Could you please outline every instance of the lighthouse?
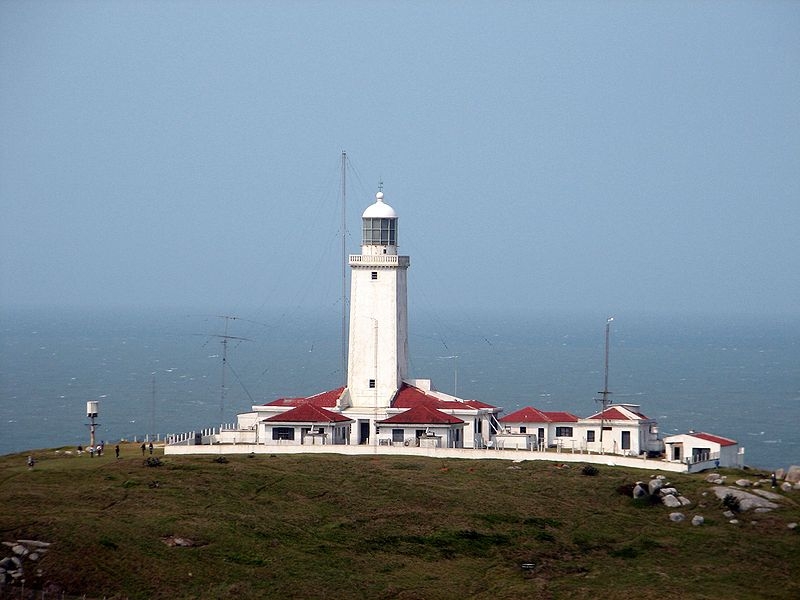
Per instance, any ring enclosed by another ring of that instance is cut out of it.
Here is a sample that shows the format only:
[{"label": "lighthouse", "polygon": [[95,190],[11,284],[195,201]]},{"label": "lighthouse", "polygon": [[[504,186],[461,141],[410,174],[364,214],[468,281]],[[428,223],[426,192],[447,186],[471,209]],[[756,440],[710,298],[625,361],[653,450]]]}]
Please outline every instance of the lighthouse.
[{"label": "lighthouse", "polygon": [[398,217],[394,209],[384,201],[383,191],[376,193],[376,201],[363,212],[361,254],[350,255],[351,279],[349,340],[347,386],[353,409],[384,409],[389,407],[392,399],[406,377],[408,370],[407,284],[407,271],[410,263],[409,256],[398,256]]}]

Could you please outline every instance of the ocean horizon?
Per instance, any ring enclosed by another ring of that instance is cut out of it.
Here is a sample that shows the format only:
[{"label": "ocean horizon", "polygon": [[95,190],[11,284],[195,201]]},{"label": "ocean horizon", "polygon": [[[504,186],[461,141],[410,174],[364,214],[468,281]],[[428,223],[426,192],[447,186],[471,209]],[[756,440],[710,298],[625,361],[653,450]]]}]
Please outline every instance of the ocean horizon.
[{"label": "ocean horizon", "polygon": [[[335,310],[256,309],[226,320],[215,313],[187,310],[17,308],[0,310],[0,454],[55,447],[89,445],[85,402],[99,401],[97,439],[108,443],[196,430],[236,422],[236,414],[280,397],[306,396],[343,385],[341,319]],[[645,415],[657,420],[662,437],[695,429],[734,439],[745,449],[745,464],[756,468],[773,469],[800,463],[800,317],[617,315],[611,329],[609,380],[612,402],[638,404]],[[435,389],[502,407],[505,415],[524,406],[588,416],[600,410],[596,399],[603,386],[605,317],[585,314],[473,312],[443,313],[409,311],[410,378],[431,379]],[[228,336],[224,391],[222,384],[223,336]]]}]

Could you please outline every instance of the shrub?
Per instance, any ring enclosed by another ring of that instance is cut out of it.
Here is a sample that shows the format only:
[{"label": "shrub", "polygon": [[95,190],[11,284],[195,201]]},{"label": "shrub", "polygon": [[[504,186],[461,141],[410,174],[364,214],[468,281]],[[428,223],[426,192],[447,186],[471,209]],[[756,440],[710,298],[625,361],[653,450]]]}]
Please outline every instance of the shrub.
[{"label": "shrub", "polygon": [[594,476],[598,475],[599,471],[594,465],[585,465],[582,469],[582,474],[586,476]]},{"label": "shrub", "polygon": [[740,503],[740,499],[729,492],[724,498],[722,502],[723,506],[730,510],[734,512],[740,512],[741,508]]},{"label": "shrub", "polygon": [[160,458],[151,456],[152,457],[148,457],[144,462],[144,465],[148,467],[159,467],[163,465],[162,460],[161,462]]}]

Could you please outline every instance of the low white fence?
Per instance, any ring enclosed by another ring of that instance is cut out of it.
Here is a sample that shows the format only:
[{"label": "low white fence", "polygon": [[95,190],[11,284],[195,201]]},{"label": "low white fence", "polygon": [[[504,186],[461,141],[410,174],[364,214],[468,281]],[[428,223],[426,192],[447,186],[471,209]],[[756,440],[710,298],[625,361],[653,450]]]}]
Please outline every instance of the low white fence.
[{"label": "low white fence", "polygon": [[380,455],[419,456],[446,459],[497,459],[518,462],[526,460],[535,460],[565,463],[590,463],[594,464],[673,472],[687,472],[687,465],[681,463],[641,457],[574,453],[565,451],[559,452],[548,452],[521,450],[481,449],[464,449],[406,446],[340,445],[311,446],[306,445],[219,444],[211,445],[166,445],[164,455],[206,455],[265,454],[271,455],[286,454],[337,454],[353,456]]}]

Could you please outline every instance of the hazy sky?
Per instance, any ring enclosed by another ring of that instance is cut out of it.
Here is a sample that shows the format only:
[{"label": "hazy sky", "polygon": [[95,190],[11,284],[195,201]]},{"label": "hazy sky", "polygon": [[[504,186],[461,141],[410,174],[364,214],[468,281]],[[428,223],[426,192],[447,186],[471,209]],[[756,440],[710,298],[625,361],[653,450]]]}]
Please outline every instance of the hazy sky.
[{"label": "hazy sky", "polygon": [[348,252],[358,252],[360,218],[382,179],[387,200],[400,214],[400,251],[411,256],[409,279],[411,303],[463,308],[671,311],[771,314],[800,314],[800,2],[304,2],[195,2],[0,1],[0,305],[65,305],[202,306],[229,313],[247,306],[336,305],[341,284],[339,168],[341,150],[348,151]]}]

